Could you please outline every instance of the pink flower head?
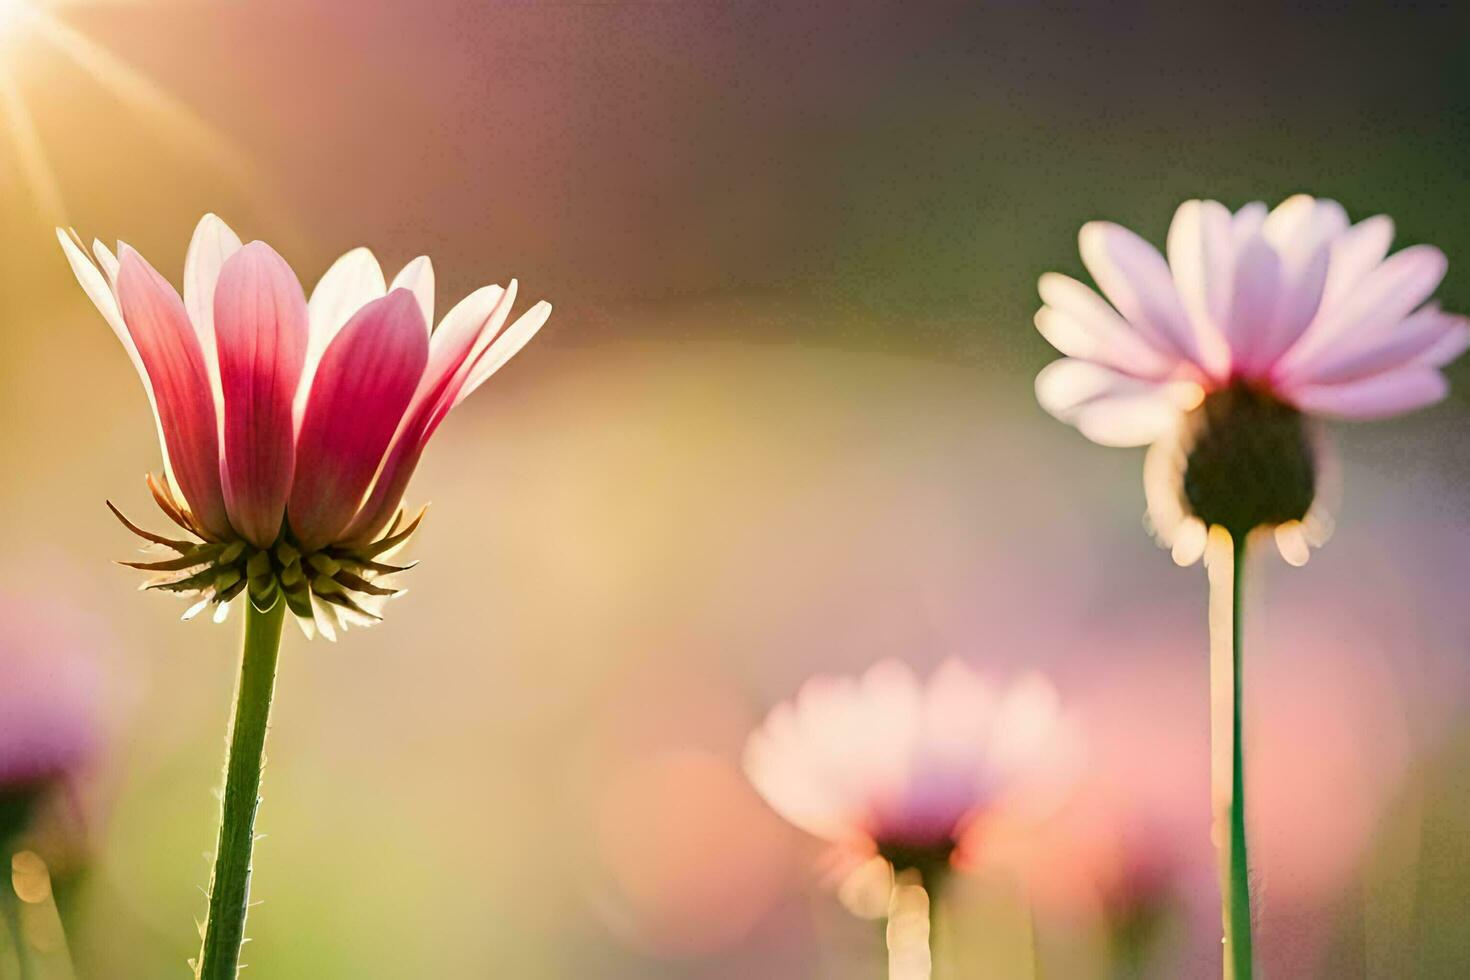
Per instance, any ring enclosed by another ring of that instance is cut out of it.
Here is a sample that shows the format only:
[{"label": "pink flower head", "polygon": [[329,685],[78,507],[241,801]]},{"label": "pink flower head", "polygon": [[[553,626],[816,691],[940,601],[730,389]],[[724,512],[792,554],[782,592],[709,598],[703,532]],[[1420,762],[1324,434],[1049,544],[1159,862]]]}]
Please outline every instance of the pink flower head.
[{"label": "pink flower head", "polygon": [[[47,630],[34,628],[23,607],[0,596],[0,609],[6,613],[0,625],[0,741],[0,825],[13,813],[12,801],[29,801],[52,786],[74,779],[91,763],[99,748],[99,692],[95,666],[78,651],[57,646]],[[6,836],[7,828],[0,826],[0,837]]]},{"label": "pink flower head", "polygon": [[74,233],[57,230],[61,245],[80,283],[128,351],[153,405],[164,461],[163,479],[148,478],[155,498],[172,521],[201,540],[174,540],[129,527],[177,556],[136,566],[169,575],[153,586],[199,596],[189,615],[215,602],[219,619],[243,590],[263,609],[282,595],[308,634],[376,620],[376,601],[394,593],[374,580],[403,568],[378,560],[405,541],[418,521],[404,522],[400,506],[406,486],[430,437],[450,410],[517,353],[545,322],[552,307],[541,301],[506,327],[517,284],[479,288],[452,308],[433,330],[434,276],[428,257],[414,259],[388,284],[372,252],[359,247],[337,259],[307,299],[289,265],[262,241],[244,245],[220,218],[206,214],[194,233],[185,261],[183,297],[137,252],[121,243],[116,256],[98,241],[89,256]]},{"label": "pink flower head", "polygon": [[1031,674],[1002,688],[958,660],[947,661],[922,683],[902,661],[881,661],[861,677],[817,677],[808,681],[794,700],[777,706],[746,744],[745,770],[758,792],[782,817],[854,858],[879,853],[900,869],[915,867],[926,873],[944,869],[961,844],[983,839],[986,825],[1035,807],[1054,790],[1074,759],[1075,742],[1068,722],[1060,716],[1055,689],[1041,677]]},{"label": "pink flower head", "polygon": [[[1307,417],[1375,419],[1407,412],[1443,399],[1448,385],[1440,369],[1470,346],[1470,324],[1429,300],[1448,268],[1442,251],[1421,244],[1388,255],[1394,224],[1382,214],[1351,225],[1341,204],[1297,194],[1271,210],[1256,201],[1233,213],[1219,202],[1192,200],[1179,206],[1169,230],[1165,256],[1138,235],[1111,222],[1088,222],[1078,235],[1082,259],[1103,295],[1067,276],[1048,272],[1038,286],[1044,305],[1034,318],[1039,331],[1066,357],[1044,368],[1035,384],[1041,406],[1094,441],[1109,446],[1176,445],[1182,457],[1205,445],[1201,460],[1228,474],[1228,483],[1196,465],[1196,494],[1225,502],[1220,514],[1201,513],[1199,498],[1181,509],[1234,531],[1304,519],[1315,494],[1316,437],[1307,427]],[[1191,552],[1203,544],[1203,527],[1190,527]]]}]

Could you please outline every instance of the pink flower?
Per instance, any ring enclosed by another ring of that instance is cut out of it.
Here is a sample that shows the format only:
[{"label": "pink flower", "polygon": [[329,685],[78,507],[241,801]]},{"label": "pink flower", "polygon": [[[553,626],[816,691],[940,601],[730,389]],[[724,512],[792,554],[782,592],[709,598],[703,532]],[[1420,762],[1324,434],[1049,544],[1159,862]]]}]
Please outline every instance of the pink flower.
[{"label": "pink flower", "polygon": [[1079,233],[1081,256],[1103,295],[1066,276],[1048,272],[1038,284],[1044,304],[1035,321],[1042,335],[1067,357],[1046,366],[1035,381],[1042,407],[1095,442],[1112,446],[1154,445],[1146,475],[1151,520],[1182,564],[1203,552],[1208,525],[1219,525],[1236,534],[1274,526],[1284,555],[1296,563],[1306,560],[1307,545],[1325,538],[1328,523],[1317,500],[1324,446],[1312,418],[1374,419],[1410,411],[1443,399],[1448,386],[1440,369],[1470,346],[1470,323],[1428,300],[1447,270],[1445,255],[1429,245],[1416,245],[1388,256],[1394,226],[1381,214],[1351,226],[1340,204],[1297,194],[1270,211],[1257,201],[1233,213],[1216,201],[1186,201],[1176,212],[1167,238],[1167,260],[1148,242],[1114,223],[1090,222]]},{"label": "pink flower", "polygon": [[746,744],[745,769],[756,789],[782,817],[854,858],[879,853],[901,870],[912,866],[925,874],[945,869],[961,844],[982,843],[987,824],[1039,807],[1074,761],[1075,742],[1069,724],[1060,716],[1054,688],[1035,674],[1000,688],[960,661],[947,661],[923,684],[907,664],[892,660],[879,663],[860,678],[813,677],[794,700],[777,706]]},{"label": "pink flower", "polygon": [[1067,357],[1048,366],[1036,379],[1038,398],[1047,410],[1102,445],[1144,445],[1167,434],[1181,412],[1194,407],[1207,394],[1237,383],[1257,388],[1308,414],[1366,420],[1410,411],[1442,399],[1448,386],[1439,369],[1470,346],[1466,318],[1442,312],[1429,298],[1447,271],[1445,255],[1434,247],[1418,244],[1388,256],[1393,222],[1382,214],[1351,226],[1340,204],[1297,194],[1270,211],[1257,201],[1233,213],[1216,201],[1186,201],[1176,212],[1167,238],[1167,259],[1135,233],[1109,222],[1088,222],[1078,235],[1082,259],[1107,301],[1075,279],[1051,272],[1041,277],[1039,288],[1044,305],[1035,317],[1038,330]]},{"label": "pink flower", "polygon": [[153,403],[164,461],[164,478],[148,482],[164,513],[200,541],[174,540],[131,528],[178,556],[137,566],[171,575],[154,586],[199,596],[191,614],[214,601],[223,615],[229,601],[244,590],[264,609],[281,593],[308,633],[376,619],[373,601],[394,593],[373,580],[402,569],[377,560],[407,539],[418,519],[404,526],[399,504],[429,438],[450,411],[522,348],[546,320],[552,307],[541,301],[506,327],[517,286],[480,288],[452,308],[433,330],[434,274],[426,256],[411,261],[389,284],[368,249],[353,249],[335,262],[307,299],[288,264],[264,242],[245,244],[218,217],[206,214],[195,231],[185,260],[183,298],[139,253],[121,243],[117,255],[94,241],[95,265],[74,233],[57,232],[76,277],[127,350]]},{"label": "pink flower", "polygon": [[0,594],[0,670],[0,773],[0,810],[9,813],[8,801],[34,798],[52,786],[71,780],[91,763],[99,748],[99,694],[96,667],[74,649],[56,645],[58,637],[20,603]]}]

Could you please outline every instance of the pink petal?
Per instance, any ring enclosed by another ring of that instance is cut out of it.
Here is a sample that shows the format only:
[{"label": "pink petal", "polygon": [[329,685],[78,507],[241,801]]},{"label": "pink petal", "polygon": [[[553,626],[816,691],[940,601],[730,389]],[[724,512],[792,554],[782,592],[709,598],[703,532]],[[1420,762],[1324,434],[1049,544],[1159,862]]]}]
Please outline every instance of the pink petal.
[{"label": "pink petal", "polygon": [[336,540],[355,515],[421,379],[428,358],[428,336],[417,301],[411,292],[399,289],[365,306],[345,325],[323,355],[312,384],[297,440],[296,475],[288,505],[288,522],[305,549],[314,550]]},{"label": "pink petal", "polygon": [[1060,420],[1077,427],[1082,434],[1093,441],[1106,446],[1136,446],[1151,443],[1169,432],[1177,424],[1182,412],[1198,401],[1201,389],[1191,382],[1158,382],[1141,380],[1086,361],[1063,359],[1049,365],[1040,372],[1036,380],[1036,395],[1042,407]]},{"label": "pink petal", "polygon": [[1377,215],[1360,222],[1347,231],[1333,243],[1330,268],[1324,294],[1324,306],[1328,306],[1355,287],[1386,258],[1394,233],[1394,224],[1387,215]]},{"label": "pink petal", "polygon": [[1300,376],[1312,371],[1314,362],[1331,354],[1332,348],[1345,343],[1360,345],[1391,330],[1428,298],[1443,278],[1447,269],[1447,260],[1440,250],[1431,246],[1420,245],[1407,248],[1391,256],[1329,306],[1324,302],[1323,308],[1299,343],[1283,357],[1279,370],[1283,376]]},{"label": "pink petal", "polygon": [[370,250],[359,247],[340,256],[322,277],[311,294],[308,304],[310,334],[302,380],[295,407],[295,417],[299,429],[314,375],[326,349],[346,323],[365,305],[384,296],[387,290],[381,268]]},{"label": "pink petal", "polygon": [[1382,374],[1343,384],[1301,386],[1282,393],[1304,412],[1347,419],[1364,420],[1383,418],[1408,412],[1438,402],[1448,393],[1448,383],[1439,371],[1431,367],[1411,366],[1386,374]]},{"label": "pink petal", "polygon": [[222,472],[224,495],[231,521],[238,531],[259,547],[269,547],[279,534],[295,465],[293,404],[304,362],[308,331],[306,300],[296,277],[285,261],[265,243],[255,242],[239,250],[224,263],[213,291],[213,328],[216,333],[223,393],[224,457]]},{"label": "pink petal", "polygon": [[1467,332],[1465,318],[1442,312],[1437,305],[1429,305],[1406,318],[1390,330],[1363,334],[1344,339],[1307,364],[1300,372],[1281,380],[1284,386],[1331,385],[1360,380],[1373,375],[1387,373],[1412,363],[1436,368],[1462,353]]},{"label": "pink petal", "polygon": [[1096,362],[1139,377],[1154,378],[1170,374],[1178,364],[1178,355],[1172,351],[1162,352],[1154,347],[1095,292],[1075,279],[1055,273],[1046,273],[1039,279],[1038,290],[1045,305],[1036,315],[1035,323],[1039,331],[1057,350],[1066,355]]},{"label": "pink petal", "polygon": [[216,537],[228,537],[231,533],[220,485],[216,406],[198,337],[175,289],[134,250],[123,247],[117,282],[117,294],[123,317],[150,379],[168,458],[181,492],[201,526]]},{"label": "pink petal", "polygon": [[1208,373],[1218,373],[1226,367],[1219,362],[1224,349],[1223,342],[1209,324],[1193,325],[1180,301],[1167,263],[1154,247],[1129,230],[1110,222],[1088,222],[1079,233],[1079,246],[1084,263],[1106,297],[1118,311],[1158,348],[1174,352],[1193,362]]},{"label": "pink petal", "polygon": [[1280,294],[1282,273],[1281,262],[1275,250],[1261,237],[1257,236],[1244,243],[1238,254],[1231,297],[1228,329],[1233,371],[1248,377],[1253,376],[1261,364],[1269,363],[1270,357],[1272,323]]},{"label": "pink petal", "polygon": [[367,503],[343,536],[348,541],[366,541],[379,532],[394,514],[430,438],[457,401],[480,354],[487,349],[500,330],[515,299],[517,285],[514,280],[507,291],[497,286],[483,287],[461,301],[447,315],[432,339],[428,366]]}]

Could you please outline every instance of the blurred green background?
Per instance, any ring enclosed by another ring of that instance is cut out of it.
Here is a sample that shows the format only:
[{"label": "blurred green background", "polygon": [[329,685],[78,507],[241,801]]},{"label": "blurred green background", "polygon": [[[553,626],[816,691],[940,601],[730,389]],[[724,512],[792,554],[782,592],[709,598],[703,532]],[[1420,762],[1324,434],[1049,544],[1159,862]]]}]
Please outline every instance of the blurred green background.
[{"label": "blurred green background", "polygon": [[[769,814],[739,776],[739,746],[765,710],[816,670],[858,670],[889,654],[926,666],[954,654],[999,672],[1042,665],[1092,730],[1095,764],[1056,846],[1058,871],[1026,886],[999,872],[963,884],[947,912],[952,976],[1107,976],[1119,966],[1106,926],[1109,879],[1133,838],[1169,854],[1167,915],[1142,972],[1159,977],[1214,976],[1218,939],[1208,827],[1204,574],[1176,569],[1142,530],[1141,454],[1093,447],[1036,408],[1030,380],[1054,355],[1029,324],[1042,271],[1081,273],[1074,234],[1085,220],[1109,217],[1160,243],[1176,203],[1199,195],[1239,204],[1305,191],[1396,218],[1400,244],[1429,241],[1450,255],[1444,305],[1470,310],[1470,24],[1453,6],[1272,5],[1268,7],[827,2],[33,2],[29,15],[0,19],[0,420],[0,591],[99,664],[110,740],[89,795],[88,832],[52,860],[74,874],[71,951],[82,978],[184,976],[206,880],[238,628],[177,623],[180,607],[107,562],[134,549],[101,502],[149,515],[142,474],[159,463],[147,401],[117,343],[75,285],[51,234],[53,224],[135,245],[177,283],[192,224],[208,209],[283,252],[309,286],[341,251],[367,243],[391,269],[426,251],[439,272],[441,310],[479,284],[519,276],[523,295],[557,305],[543,334],[441,431],[409,495],[434,505],[411,556],[423,560],[382,627],[331,645],[287,640],[271,739],[246,960],[250,977],[878,977],[880,935],[820,887],[816,849]],[[1347,484],[1337,537],[1301,571],[1264,558],[1251,643],[1251,796],[1263,960],[1278,977],[1451,977],[1470,971],[1463,914],[1470,889],[1470,729],[1466,405],[1470,367],[1457,366],[1450,402],[1408,419],[1336,432]]]}]

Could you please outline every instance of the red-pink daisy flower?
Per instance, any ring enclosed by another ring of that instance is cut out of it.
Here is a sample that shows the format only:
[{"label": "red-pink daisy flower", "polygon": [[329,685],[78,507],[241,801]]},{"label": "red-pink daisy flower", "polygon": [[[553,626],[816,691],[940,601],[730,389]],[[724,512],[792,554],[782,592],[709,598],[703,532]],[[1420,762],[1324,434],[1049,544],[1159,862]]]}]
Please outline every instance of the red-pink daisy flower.
[{"label": "red-pink daisy flower", "polygon": [[149,477],[148,484],[164,514],[199,540],[168,538],[125,524],[152,543],[174,551],[172,559],[129,564],[165,575],[150,586],[198,597],[187,617],[215,602],[221,619],[231,600],[245,591],[260,609],[282,596],[308,635],[375,620],[380,600],[395,593],[377,579],[405,569],[381,560],[408,538],[419,520],[403,521],[401,497],[427,443],[448,412],[519,351],[549,317],[550,304],[539,302],[506,327],[517,287],[485,286],[458,302],[434,328],[434,274],[428,257],[417,257],[388,283],[371,251],[358,247],[334,262],[307,300],[290,265],[262,241],[245,245],[218,216],[205,215],[195,231],[185,260],[183,296],[136,251],[121,243],[116,254],[97,241],[89,256],[74,232],[57,230],[62,247],[81,285],[130,354],[154,408],[164,460],[163,478]]}]

